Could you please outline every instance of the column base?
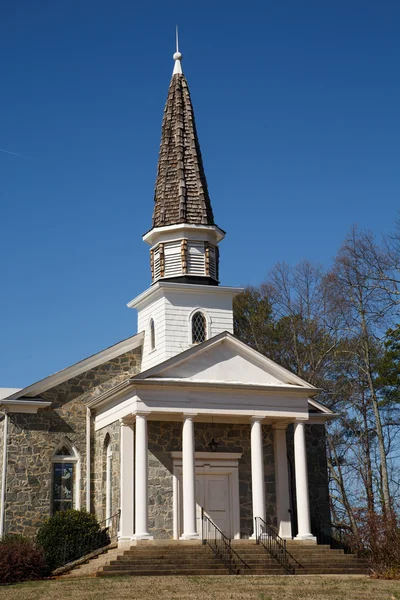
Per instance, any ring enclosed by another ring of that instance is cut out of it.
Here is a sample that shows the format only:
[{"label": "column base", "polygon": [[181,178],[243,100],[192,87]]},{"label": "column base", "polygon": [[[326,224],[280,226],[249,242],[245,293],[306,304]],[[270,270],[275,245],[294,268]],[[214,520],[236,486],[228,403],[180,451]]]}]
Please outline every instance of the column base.
[{"label": "column base", "polygon": [[131,537],[119,537],[118,540],[118,548],[129,549],[131,545]]},{"label": "column base", "polygon": [[311,534],[305,534],[301,535],[299,534],[294,538],[292,538],[296,541],[308,541],[312,543],[316,543],[317,542],[317,538],[310,533]]},{"label": "column base", "polygon": [[179,539],[182,540],[199,540],[200,538],[200,534],[198,533],[191,533],[187,534],[182,534]]},{"label": "column base", "polygon": [[153,540],[154,538],[150,534],[146,533],[141,533],[143,534],[134,534],[131,539],[134,541],[147,540]]}]

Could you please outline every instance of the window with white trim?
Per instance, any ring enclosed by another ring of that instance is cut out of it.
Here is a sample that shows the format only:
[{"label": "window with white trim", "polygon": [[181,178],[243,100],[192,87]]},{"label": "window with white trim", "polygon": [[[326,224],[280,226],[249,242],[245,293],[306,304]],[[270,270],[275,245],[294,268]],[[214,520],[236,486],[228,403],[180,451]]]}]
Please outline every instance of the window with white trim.
[{"label": "window with white trim", "polygon": [[198,344],[204,342],[207,338],[207,323],[205,315],[200,311],[198,311],[193,314],[191,321],[191,332],[192,344]]},{"label": "window with white trim", "polygon": [[78,464],[79,458],[77,453],[68,441],[64,441],[55,451],[52,458],[52,513],[77,508],[76,497],[79,492],[78,471]]}]

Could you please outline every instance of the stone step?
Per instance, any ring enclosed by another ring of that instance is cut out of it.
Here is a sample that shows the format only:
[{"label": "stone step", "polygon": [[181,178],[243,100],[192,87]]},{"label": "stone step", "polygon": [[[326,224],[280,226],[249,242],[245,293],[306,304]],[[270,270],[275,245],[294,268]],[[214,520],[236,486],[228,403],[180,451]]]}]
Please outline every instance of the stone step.
[{"label": "stone step", "polygon": [[124,569],[129,568],[135,568],[154,565],[152,567],[162,568],[166,568],[180,566],[186,567],[193,566],[214,566],[223,565],[222,561],[218,561],[215,559],[211,559],[206,561],[183,561],[178,563],[174,561],[164,561],[160,562],[150,561],[139,561],[135,562],[127,561],[113,561],[108,565],[104,565],[104,568],[120,568]]},{"label": "stone step", "polygon": [[199,576],[204,575],[220,575],[229,574],[229,570],[227,568],[213,569],[201,569],[197,568],[193,569],[187,569],[178,568],[174,569],[140,570],[135,571],[129,570],[105,571],[100,571],[94,574],[97,577],[122,576],[162,576],[195,575]]}]

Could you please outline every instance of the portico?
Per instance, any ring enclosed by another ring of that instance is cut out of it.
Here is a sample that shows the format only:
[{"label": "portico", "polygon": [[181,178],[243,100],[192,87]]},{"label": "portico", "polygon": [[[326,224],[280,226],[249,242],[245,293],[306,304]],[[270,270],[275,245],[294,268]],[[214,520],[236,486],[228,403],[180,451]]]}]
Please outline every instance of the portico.
[{"label": "portico", "polygon": [[[183,540],[195,540],[201,537],[198,512],[202,502],[207,505],[214,521],[220,519],[228,535],[234,538],[255,536],[252,527],[255,517],[260,517],[269,524],[275,524],[282,538],[292,538],[291,504],[286,429],[293,425],[295,492],[297,511],[297,540],[312,539],[305,432],[307,426],[315,422],[321,422],[331,414],[319,412],[317,417],[309,414],[310,399],[319,391],[301,380],[246,346],[226,332],[132,378],[128,385],[105,394],[94,402],[92,408],[96,412],[95,427],[100,429],[118,416],[121,429],[121,541],[153,539],[154,533],[149,530],[149,508],[155,513],[154,506],[149,507],[149,486],[157,485],[159,473],[153,468],[156,483],[149,481],[149,460],[158,460],[170,481],[170,504],[171,536]],[[240,468],[248,470],[249,477],[246,490],[239,491]],[[206,441],[213,436],[216,429],[218,452],[212,453]],[[154,427],[163,431],[155,437],[156,443],[149,444],[149,437]],[[218,432],[222,429],[226,440],[235,439],[235,444],[219,440]],[[266,499],[266,487],[273,487],[275,500],[271,500],[272,493]],[[174,437],[168,444],[166,431],[174,429]],[[248,504],[246,516],[239,514],[242,504]],[[235,431],[239,432],[240,443],[235,437]],[[270,458],[266,469],[266,452]],[[239,525],[246,519],[246,527]]]}]

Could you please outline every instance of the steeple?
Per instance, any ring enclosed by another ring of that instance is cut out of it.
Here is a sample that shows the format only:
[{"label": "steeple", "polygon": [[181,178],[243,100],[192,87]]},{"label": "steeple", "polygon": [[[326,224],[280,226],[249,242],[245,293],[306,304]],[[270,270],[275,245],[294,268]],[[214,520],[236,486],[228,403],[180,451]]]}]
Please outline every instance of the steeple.
[{"label": "steeple", "polygon": [[175,64],[164,111],[157,175],[155,187],[153,222],[153,227],[159,227],[181,223],[186,223],[206,225],[214,225],[214,220],[196,127],[191,99],[187,81],[182,71],[181,65],[182,55],[178,50],[173,56]]},{"label": "steeple", "polygon": [[182,55],[179,51],[177,36],[177,46],[173,58],[175,62],[163,116],[161,140],[155,189],[152,228],[144,237],[145,241],[151,245],[151,262],[153,282],[163,279],[188,283],[218,284],[218,243],[224,236],[224,232],[215,225],[202,158],[189,88],[181,67]]}]

